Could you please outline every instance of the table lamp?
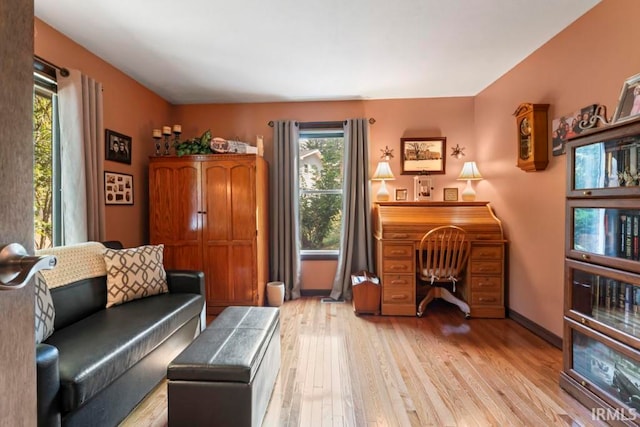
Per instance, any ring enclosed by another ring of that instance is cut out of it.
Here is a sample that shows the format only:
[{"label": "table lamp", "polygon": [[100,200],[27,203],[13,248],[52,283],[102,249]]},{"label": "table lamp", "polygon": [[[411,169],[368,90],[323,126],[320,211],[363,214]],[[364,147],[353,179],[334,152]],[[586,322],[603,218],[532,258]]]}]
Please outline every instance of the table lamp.
[{"label": "table lamp", "polygon": [[461,196],[463,201],[474,201],[476,197],[476,194],[472,187],[471,182],[473,180],[481,180],[482,176],[477,168],[476,163],[472,161],[473,162],[465,162],[461,172],[457,180],[466,180],[467,184]]},{"label": "table lamp", "polygon": [[383,160],[378,163],[375,173],[371,179],[375,181],[381,181],[380,187],[376,196],[377,201],[389,201],[390,195],[386,187],[385,180],[393,180],[395,179],[389,164],[389,156],[385,155]]}]

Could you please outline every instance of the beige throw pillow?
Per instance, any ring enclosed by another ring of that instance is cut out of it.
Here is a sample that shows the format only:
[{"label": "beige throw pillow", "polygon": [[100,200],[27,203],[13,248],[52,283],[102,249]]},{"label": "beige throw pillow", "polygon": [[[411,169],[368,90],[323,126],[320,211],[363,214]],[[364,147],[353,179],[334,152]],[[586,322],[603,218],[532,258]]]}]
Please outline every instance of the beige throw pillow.
[{"label": "beige throw pillow", "polygon": [[107,308],[137,299],[168,292],[166,273],[163,266],[163,245],[148,245],[135,248],[130,248],[118,250],[110,249],[105,249],[104,256],[107,272]]}]

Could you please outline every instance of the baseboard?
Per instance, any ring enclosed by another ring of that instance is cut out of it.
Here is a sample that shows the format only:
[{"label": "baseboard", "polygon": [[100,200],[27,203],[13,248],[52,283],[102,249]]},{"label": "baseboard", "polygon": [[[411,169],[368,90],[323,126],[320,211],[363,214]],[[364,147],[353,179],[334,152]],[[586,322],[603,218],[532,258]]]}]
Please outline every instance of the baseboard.
[{"label": "baseboard", "polygon": [[516,312],[508,308],[507,312],[507,316],[514,321],[549,343],[558,349],[562,349],[562,338],[554,334],[536,323]]}]

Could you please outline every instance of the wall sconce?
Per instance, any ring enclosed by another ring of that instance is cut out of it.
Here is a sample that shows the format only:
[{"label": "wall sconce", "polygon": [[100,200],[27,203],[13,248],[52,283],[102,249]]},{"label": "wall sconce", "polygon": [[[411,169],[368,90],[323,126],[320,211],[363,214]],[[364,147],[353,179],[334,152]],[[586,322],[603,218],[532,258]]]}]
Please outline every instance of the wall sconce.
[{"label": "wall sconce", "polygon": [[465,162],[463,166],[462,170],[457,180],[466,180],[467,184],[465,189],[462,193],[462,201],[474,201],[476,197],[476,194],[471,185],[471,180],[481,180],[482,176],[479,171],[477,167],[475,162]]},{"label": "wall sconce", "polygon": [[452,151],[451,156],[456,158],[459,159],[465,155],[464,153],[465,147],[460,147],[457,143],[455,147],[452,147]]},{"label": "wall sconce", "polygon": [[385,149],[381,149],[383,155],[381,156],[384,160],[379,162],[376,169],[375,173],[371,179],[375,181],[381,181],[380,187],[376,196],[376,201],[387,201],[390,199],[390,195],[386,187],[385,180],[394,180],[395,178],[390,167],[389,163],[389,159],[393,157],[392,152],[393,150],[388,148],[388,146],[385,146]]}]

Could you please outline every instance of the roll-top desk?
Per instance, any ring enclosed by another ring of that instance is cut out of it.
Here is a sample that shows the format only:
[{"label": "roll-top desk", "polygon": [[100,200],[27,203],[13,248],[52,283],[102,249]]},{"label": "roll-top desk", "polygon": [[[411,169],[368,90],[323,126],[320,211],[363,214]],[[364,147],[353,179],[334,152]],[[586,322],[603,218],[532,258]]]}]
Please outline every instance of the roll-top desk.
[{"label": "roll-top desk", "polygon": [[423,235],[433,228],[444,225],[457,225],[465,230],[471,243],[471,250],[464,281],[458,285],[456,293],[471,306],[471,317],[498,318],[505,318],[504,293],[505,284],[504,273],[506,246],[501,221],[495,216],[488,202],[379,202],[374,205],[374,236],[376,240],[376,273],[381,278],[382,290],[381,311],[383,315],[397,315],[416,316],[416,252]]}]

